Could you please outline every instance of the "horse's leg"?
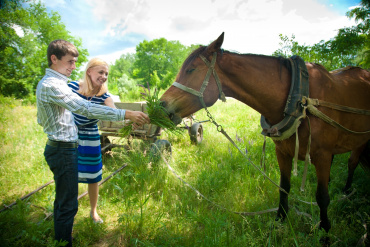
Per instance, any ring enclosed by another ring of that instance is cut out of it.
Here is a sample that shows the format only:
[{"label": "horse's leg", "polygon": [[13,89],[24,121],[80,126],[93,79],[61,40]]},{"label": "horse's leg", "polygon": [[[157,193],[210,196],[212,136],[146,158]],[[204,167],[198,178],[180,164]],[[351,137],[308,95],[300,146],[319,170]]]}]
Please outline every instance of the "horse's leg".
[{"label": "horse's leg", "polygon": [[[334,154],[333,156],[332,154],[331,163],[330,167],[332,167],[334,158]],[[331,180],[330,175],[329,174],[329,184]]]},{"label": "horse's leg", "polygon": [[359,162],[360,156],[362,152],[365,148],[366,146],[366,142],[365,144],[356,149],[351,152],[351,155],[348,161],[348,175],[346,184],[343,190],[345,192],[343,193],[348,193],[350,188],[352,184],[354,172]]},{"label": "horse's leg", "polygon": [[323,228],[327,233],[331,227],[330,221],[329,221],[327,213],[327,209],[330,203],[330,199],[328,191],[328,185],[330,174],[330,170],[332,158],[332,154],[326,153],[321,152],[316,154],[312,158],[312,162],[315,166],[316,173],[317,177],[317,185],[316,198],[318,205],[320,209],[320,228]]},{"label": "horse's leg", "polygon": [[[290,191],[290,181],[291,177],[292,161],[292,157],[288,156],[289,155],[284,154],[276,148],[276,153],[279,166],[281,175],[280,178],[280,187],[284,189],[285,191],[289,193]],[[284,192],[280,191],[280,195],[279,208],[277,214],[277,219],[285,219],[286,216],[288,212],[288,195]]]}]

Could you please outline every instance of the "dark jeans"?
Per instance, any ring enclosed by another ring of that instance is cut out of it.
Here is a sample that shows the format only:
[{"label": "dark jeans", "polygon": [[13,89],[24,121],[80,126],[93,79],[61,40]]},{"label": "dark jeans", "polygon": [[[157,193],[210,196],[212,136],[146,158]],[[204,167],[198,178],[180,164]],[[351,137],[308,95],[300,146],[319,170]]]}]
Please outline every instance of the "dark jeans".
[{"label": "dark jeans", "polygon": [[78,210],[78,174],[77,161],[78,153],[77,148],[63,148],[46,145],[44,153],[45,158],[50,168],[54,175],[55,186],[54,215],[54,223],[55,239],[58,241],[63,240],[68,241],[68,246],[72,246],[72,230],[74,218]]}]

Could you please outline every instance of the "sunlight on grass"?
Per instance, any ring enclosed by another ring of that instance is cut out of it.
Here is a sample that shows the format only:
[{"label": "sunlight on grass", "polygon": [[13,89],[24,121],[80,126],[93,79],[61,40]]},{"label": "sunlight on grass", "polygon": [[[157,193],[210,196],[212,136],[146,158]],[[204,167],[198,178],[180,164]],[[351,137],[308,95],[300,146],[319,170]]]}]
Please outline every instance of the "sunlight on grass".
[{"label": "sunlight on grass", "polygon": [[[191,145],[187,130],[183,130],[181,136],[164,133],[158,138],[167,140],[172,144],[172,154],[165,153],[165,158],[181,178],[199,191],[215,204],[210,203],[187,186],[173,174],[162,160],[157,161],[151,156],[150,143],[139,140],[132,141],[130,150],[122,148],[115,148],[103,158],[103,179],[127,163],[127,166],[100,187],[98,211],[105,224],[93,224],[89,216],[90,204],[87,196],[79,200],[79,210],[75,219],[74,232],[76,239],[73,246],[317,246],[324,233],[318,229],[319,215],[319,207],[300,203],[292,198],[293,196],[306,201],[315,201],[316,179],[314,166],[309,167],[305,192],[299,191],[304,164],[299,162],[297,177],[292,176],[289,219],[284,222],[275,222],[275,213],[243,217],[232,212],[252,212],[278,207],[279,191],[270,181],[266,180],[210,122],[203,122],[204,140],[198,145]],[[52,179],[52,175],[43,157],[43,152],[46,136],[37,124],[35,106],[24,106],[18,101],[8,100],[0,106],[1,163],[0,168],[1,203],[7,205]],[[366,233],[362,224],[370,224],[369,211],[369,180],[361,168],[356,169],[353,186],[359,191],[348,200],[334,202],[341,197],[347,174],[347,167],[348,154],[336,155],[332,167],[330,187],[330,195],[332,199],[328,212],[333,226],[329,234],[336,246],[355,246],[360,238]],[[0,242],[14,246],[53,246],[53,221],[44,219],[53,209],[54,185],[52,184],[23,202],[19,201],[12,209],[0,213]],[[209,111],[252,162],[259,167],[262,154],[263,138],[259,124],[259,114],[252,109],[232,99],[228,99],[227,103],[217,102]],[[280,174],[272,141],[267,138],[266,155],[266,173],[274,182],[279,183]],[[200,121],[208,120],[205,110],[195,113],[195,118]],[[84,184],[79,184],[79,194],[85,192],[88,187]],[[122,139],[120,144],[127,144],[127,140]]]}]

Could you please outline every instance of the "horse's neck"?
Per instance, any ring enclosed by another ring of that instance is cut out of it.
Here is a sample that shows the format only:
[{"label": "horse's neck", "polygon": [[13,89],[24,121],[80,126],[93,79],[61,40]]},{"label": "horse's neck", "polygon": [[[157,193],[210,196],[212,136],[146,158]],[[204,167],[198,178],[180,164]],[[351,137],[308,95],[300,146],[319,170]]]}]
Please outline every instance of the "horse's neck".
[{"label": "horse's neck", "polygon": [[221,64],[222,69],[225,76],[224,81],[225,92],[226,96],[232,97],[248,105],[263,115],[271,124],[275,124],[283,119],[283,112],[290,86],[290,74],[285,66],[281,65],[278,59],[272,57],[251,55],[231,55],[229,56],[225,56],[225,62]]}]

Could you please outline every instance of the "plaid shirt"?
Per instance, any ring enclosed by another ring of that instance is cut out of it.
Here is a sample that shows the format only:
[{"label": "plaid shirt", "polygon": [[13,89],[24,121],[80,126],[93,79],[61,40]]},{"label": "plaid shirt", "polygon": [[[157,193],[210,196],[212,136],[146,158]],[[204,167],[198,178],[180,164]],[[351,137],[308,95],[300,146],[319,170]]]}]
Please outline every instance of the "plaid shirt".
[{"label": "plaid shirt", "polygon": [[80,114],[90,118],[114,121],[123,121],[125,116],[125,110],[117,109],[112,108],[95,104],[83,99],[73,92],[67,85],[68,79],[69,78],[51,69],[47,68],[45,75],[38,84],[36,89],[37,105],[37,118],[38,124],[42,126],[45,132],[50,140],[69,142],[76,142],[78,138],[77,128],[74,122],[72,112]]}]

